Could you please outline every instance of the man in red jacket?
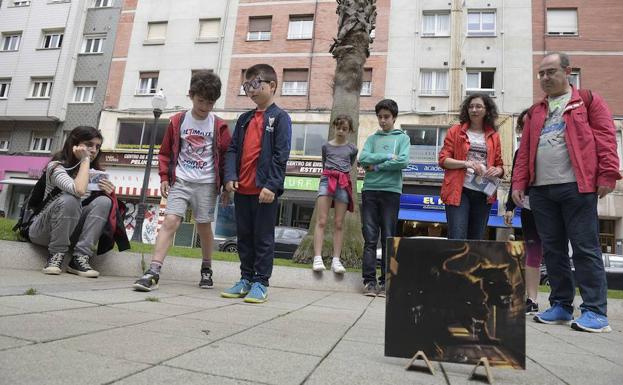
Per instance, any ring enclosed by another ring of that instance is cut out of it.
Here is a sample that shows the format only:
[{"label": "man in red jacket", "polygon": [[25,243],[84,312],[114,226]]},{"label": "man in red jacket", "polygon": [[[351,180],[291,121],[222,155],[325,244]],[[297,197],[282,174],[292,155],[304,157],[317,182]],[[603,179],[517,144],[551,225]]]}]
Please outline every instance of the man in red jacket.
[{"label": "man in red jacket", "polygon": [[[512,198],[518,206],[523,207],[526,189],[530,186],[529,205],[533,212],[538,232],[542,240],[545,261],[551,285],[550,308],[534,317],[535,321],[548,324],[571,324],[573,329],[594,332],[611,332],[607,317],[607,287],[599,240],[599,224],[597,212],[597,200],[612,192],[620,175],[615,132],[612,116],[604,100],[598,95],[585,90],[579,91],[570,85],[568,80],[571,70],[568,55],[556,52],[545,55],[539,67],[538,76],[541,87],[547,96],[531,108],[525,121],[522,143],[518,151],[513,180]],[[580,306],[581,316],[573,320],[573,301],[575,293],[575,284],[579,287],[583,302]],[[575,268],[575,283],[568,255],[568,240],[573,248],[573,264]]]}]

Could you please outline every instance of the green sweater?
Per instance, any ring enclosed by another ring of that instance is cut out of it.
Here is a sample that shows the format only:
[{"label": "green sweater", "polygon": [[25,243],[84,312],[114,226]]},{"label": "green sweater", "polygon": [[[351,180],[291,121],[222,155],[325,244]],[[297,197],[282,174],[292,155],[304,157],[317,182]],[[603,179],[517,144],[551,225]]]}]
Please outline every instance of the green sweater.
[{"label": "green sweater", "polygon": [[[368,137],[361,152],[359,159],[362,167],[366,168],[366,173],[364,178],[363,191],[371,190],[376,191],[384,191],[402,193],[402,189],[403,179],[402,170],[408,166],[410,142],[409,136],[399,129],[394,129],[388,132],[380,130]],[[374,166],[374,170],[368,171],[368,166]]]}]

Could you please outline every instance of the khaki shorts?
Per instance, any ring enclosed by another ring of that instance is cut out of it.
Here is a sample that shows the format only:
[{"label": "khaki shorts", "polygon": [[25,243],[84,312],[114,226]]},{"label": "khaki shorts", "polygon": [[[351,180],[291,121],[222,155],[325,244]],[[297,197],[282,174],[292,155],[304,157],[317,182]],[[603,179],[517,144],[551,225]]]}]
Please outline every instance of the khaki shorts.
[{"label": "khaki shorts", "polygon": [[216,184],[212,183],[198,183],[188,182],[181,179],[177,178],[169,192],[165,211],[165,215],[172,214],[184,218],[188,207],[190,205],[194,218],[197,223],[209,223],[214,221],[215,208],[216,202]]}]

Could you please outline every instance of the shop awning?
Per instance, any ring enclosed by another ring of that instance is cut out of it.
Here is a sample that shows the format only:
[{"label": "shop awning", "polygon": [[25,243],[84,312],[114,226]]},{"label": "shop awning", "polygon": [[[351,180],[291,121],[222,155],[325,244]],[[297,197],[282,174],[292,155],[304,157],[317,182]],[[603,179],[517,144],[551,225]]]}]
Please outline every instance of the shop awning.
[{"label": "shop awning", "polygon": [[[398,219],[403,220],[438,223],[447,223],[445,211],[440,210],[419,210],[399,209]],[[503,217],[495,215],[489,215],[488,227],[506,227]],[[513,219],[513,228],[521,228],[521,224],[518,214]]]},{"label": "shop awning", "polygon": [[16,185],[27,186],[33,186],[37,183],[36,179],[15,178],[12,178],[8,179],[0,180],[0,184]]}]

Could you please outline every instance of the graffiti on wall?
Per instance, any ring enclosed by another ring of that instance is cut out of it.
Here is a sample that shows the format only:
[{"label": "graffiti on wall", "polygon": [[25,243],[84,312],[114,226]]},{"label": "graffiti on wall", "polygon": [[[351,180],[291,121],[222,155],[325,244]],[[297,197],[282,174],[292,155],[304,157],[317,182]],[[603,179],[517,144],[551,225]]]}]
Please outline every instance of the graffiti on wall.
[{"label": "graffiti on wall", "polygon": [[[158,204],[148,204],[146,206],[145,217],[142,230],[142,239],[143,243],[151,244],[155,244],[158,226],[158,220],[160,213],[160,208]],[[138,212],[138,203],[134,202],[126,202],[127,210],[124,217],[124,224],[126,229],[126,233],[129,239],[132,239],[136,224],[136,216]]]}]

